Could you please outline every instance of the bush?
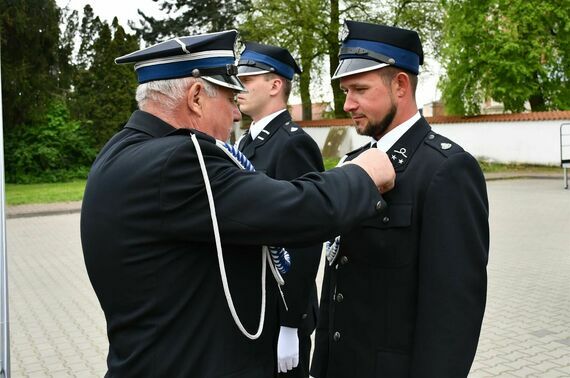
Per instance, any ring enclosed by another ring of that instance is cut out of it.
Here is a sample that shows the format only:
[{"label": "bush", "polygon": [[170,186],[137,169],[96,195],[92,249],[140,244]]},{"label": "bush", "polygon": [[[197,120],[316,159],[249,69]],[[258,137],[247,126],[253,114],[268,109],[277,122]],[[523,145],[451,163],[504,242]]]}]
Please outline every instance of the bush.
[{"label": "bush", "polygon": [[69,119],[69,112],[63,100],[55,100],[49,107],[43,121],[36,124],[20,126],[6,135],[5,150],[6,181],[12,183],[60,182],[78,178],[86,178],[90,166],[96,154],[95,150],[91,147],[87,133],[80,123]]}]

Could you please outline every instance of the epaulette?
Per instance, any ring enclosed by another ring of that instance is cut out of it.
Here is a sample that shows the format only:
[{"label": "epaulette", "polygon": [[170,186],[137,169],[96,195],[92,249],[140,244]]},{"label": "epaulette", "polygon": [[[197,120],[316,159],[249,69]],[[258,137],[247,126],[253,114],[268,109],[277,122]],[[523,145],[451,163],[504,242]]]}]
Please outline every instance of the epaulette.
[{"label": "epaulette", "polygon": [[288,134],[293,135],[297,133],[301,130],[302,130],[301,127],[294,122],[292,121],[288,121],[284,124],[283,128]]},{"label": "epaulette", "polygon": [[432,131],[425,137],[424,143],[439,152],[443,155],[447,157],[454,154],[464,151],[462,147],[456,143],[445,137]]}]

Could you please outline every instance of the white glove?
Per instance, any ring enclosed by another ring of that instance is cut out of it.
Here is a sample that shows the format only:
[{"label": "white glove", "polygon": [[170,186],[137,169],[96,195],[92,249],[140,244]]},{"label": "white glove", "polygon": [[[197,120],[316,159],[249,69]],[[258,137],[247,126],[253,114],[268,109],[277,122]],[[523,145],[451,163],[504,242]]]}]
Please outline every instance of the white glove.
[{"label": "white glove", "polygon": [[299,345],[297,329],[283,326],[281,326],[278,341],[278,348],[277,352],[278,364],[278,373],[284,373],[298,366],[299,360]]}]

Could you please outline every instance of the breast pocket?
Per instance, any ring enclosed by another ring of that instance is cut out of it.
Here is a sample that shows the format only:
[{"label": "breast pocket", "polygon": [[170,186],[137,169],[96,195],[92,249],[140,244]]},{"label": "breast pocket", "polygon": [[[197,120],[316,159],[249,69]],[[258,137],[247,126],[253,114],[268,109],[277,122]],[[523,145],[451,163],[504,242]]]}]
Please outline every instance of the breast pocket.
[{"label": "breast pocket", "polygon": [[413,209],[412,204],[390,204],[386,210],[379,216],[363,223],[362,227],[366,243],[363,247],[369,249],[367,255],[370,259],[369,263],[375,266],[386,267],[396,267],[407,265],[411,260],[415,253],[417,238],[414,234],[412,225],[413,213]]}]

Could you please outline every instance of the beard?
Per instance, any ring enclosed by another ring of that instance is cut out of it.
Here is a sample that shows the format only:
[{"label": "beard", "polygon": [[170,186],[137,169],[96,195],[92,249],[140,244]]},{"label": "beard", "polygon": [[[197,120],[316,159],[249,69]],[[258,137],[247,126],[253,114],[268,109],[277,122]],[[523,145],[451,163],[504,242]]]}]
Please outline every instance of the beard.
[{"label": "beard", "polygon": [[391,106],[387,113],[381,120],[377,121],[373,121],[369,120],[369,122],[366,126],[361,129],[357,128],[356,130],[358,134],[363,135],[374,137],[375,139],[379,139],[386,131],[393,121],[397,112],[397,107],[393,101],[391,101]]}]

